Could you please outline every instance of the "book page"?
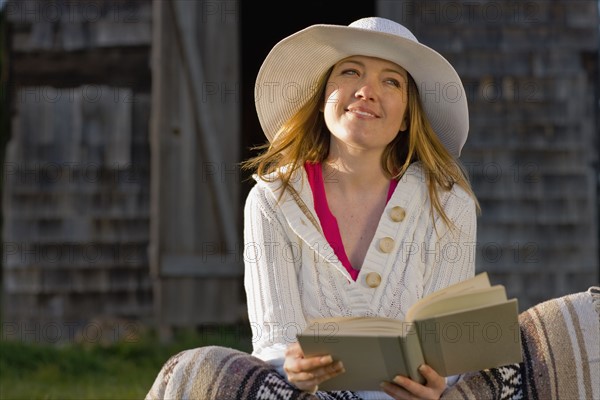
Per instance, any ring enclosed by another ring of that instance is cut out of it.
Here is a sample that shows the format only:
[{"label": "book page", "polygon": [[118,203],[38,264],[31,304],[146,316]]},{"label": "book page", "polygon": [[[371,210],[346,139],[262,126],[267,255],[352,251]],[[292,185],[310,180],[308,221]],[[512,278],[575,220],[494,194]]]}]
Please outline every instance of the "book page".
[{"label": "book page", "polygon": [[334,317],[330,318],[324,318],[310,321],[303,332],[303,336],[317,336],[329,338],[341,335],[366,336],[378,335],[381,336],[401,336],[407,329],[407,324],[402,321],[381,317]]},{"label": "book page", "polygon": [[407,318],[411,318],[410,321],[414,321],[436,316],[441,316],[446,314],[478,308],[489,305],[498,304],[507,300],[506,292],[504,286],[500,285],[496,285],[488,288],[477,289],[471,292],[455,295],[442,301],[424,303],[419,307],[412,309]]},{"label": "book page", "polygon": [[414,322],[417,329],[425,361],[442,376],[461,374],[465,372],[497,367],[522,361],[522,351],[518,318],[518,306],[516,298],[505,302],[476,308],[461,312],[432,317]]},{"label": "book page", "polygon": [[435,302],[446,299],[452,296],[481,289],[490,287],[490,281],[487,272],[478,274],[472,278],[462,281],[435,292],[423,298],[415,303],[408,311],[406,317],[406,321],[414,321],[414,317],[418,312],[422,308],[426,305]]}]

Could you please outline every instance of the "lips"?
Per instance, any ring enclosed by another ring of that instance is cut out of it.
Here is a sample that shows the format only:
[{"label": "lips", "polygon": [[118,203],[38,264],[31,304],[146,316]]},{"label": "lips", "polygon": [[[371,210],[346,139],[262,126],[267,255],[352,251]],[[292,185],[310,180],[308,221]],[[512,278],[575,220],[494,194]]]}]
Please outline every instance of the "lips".
[{"label": "lips", "polygon": [[366,108],[360,107],[350,107],[346,109],[346,111],[351,113],[362,118],[380,118],[377,114],[370,110]]}]

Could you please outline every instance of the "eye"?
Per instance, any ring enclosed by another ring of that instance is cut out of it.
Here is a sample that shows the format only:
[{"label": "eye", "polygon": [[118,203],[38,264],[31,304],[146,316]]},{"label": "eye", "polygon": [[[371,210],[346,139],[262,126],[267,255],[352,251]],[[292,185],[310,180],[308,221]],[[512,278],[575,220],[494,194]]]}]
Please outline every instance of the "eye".
[{"label": "eye", "polygon": [[355,69],[345,69],[341,71],[341,75],[359,75],[359,72]]},{"label": "eye", "polygon": [[402,87],[401,86],[401,84],[399,80],[391,78],[387,79],[384,82],[398,88]]}]

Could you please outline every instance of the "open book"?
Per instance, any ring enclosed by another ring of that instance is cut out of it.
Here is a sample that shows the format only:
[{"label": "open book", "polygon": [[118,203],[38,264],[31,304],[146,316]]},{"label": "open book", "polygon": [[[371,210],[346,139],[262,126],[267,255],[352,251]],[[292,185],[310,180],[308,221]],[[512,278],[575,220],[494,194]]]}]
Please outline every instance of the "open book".
[{"label": "open book", "polygon": [[331,354],[334,360],[342,360],[346,372],[318,385],[321,390],[380,390],[380,381],[391,381],[395,375],[405,375],[423,384],[424,380],[417,369],[425,362],[443,376],[447,376],[522,362],[520,331],[518,323],[518,305],[516,299],[507,300],[505,289],[502,285],[491,286],[486,272],[426,296],[410,308],[404,321],[375,317],[343,317],[322,319],[311,321],[305,330],[297,337],[306,356]]}]

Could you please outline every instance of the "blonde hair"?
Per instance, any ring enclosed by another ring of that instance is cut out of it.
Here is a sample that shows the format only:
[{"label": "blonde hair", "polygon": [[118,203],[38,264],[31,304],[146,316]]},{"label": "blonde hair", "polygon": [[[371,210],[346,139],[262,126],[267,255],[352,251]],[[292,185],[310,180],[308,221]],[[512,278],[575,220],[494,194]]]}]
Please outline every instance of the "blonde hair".
[{"label": "blonde hair", "polygon": [[[440,141],[430,124],[422,107],[416,84],[408,73],[407,131],[400,132],[385,148],[381,158],[381,166],[390,179],[401,177],[413,162],[420,161],[425,172],[426,182],[431,203],[431,214],[433,219],[434,209],[448,226],[453,227],[453,223],[446,214],[440,201],[439,190],[450,190],[456,183],[474,199],[478,213],[480,208],[463,167],[459,161],[451,155]],[[275,173],[273,180],[281,180],[282,186],[281,194],[291,187],[290,180],[294,173],[307,162],[323,162],[327,157],[329,152],[330,134],[326,126],[321,109],[323,104],[326,84],[331,68],[318,80],[316,87],[319,88],[299,110],[287,121],[283,124],[270,143],[254,148],[260,151],[258,155],[242,163],[242,168],[253,170],[263,179],[268,179],[267,175]]]}]

